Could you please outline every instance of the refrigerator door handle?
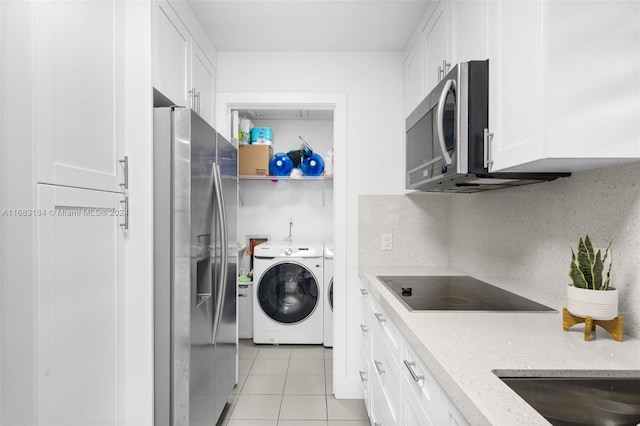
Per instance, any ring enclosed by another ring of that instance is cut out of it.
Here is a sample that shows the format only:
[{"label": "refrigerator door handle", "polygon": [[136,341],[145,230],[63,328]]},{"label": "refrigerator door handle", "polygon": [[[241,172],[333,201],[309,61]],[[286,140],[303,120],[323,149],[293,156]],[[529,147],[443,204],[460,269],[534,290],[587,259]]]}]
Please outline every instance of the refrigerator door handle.
[{"label": "refrigerator door handle", "polygon": [[216,208],[220,225],[221,237],[220,241],[221,251],[221,263],[219,279],[217,285],[217,289],[216,312],[214,316],[213,339],[215,345],[219,331],[223,304],[226,293],[226,283],[228,272],[228,239],[226,213],[222,188],[222,180],[219,165],[214,163],[213,167],[215,196],[214,206],[218,207]]}]

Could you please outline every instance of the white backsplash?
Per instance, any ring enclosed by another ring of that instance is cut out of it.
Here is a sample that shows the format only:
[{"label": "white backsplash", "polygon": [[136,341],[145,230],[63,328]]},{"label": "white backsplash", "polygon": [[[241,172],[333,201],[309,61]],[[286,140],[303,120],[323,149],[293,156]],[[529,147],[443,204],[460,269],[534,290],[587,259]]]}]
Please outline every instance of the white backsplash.
[{"label": "white backsplash", "polygon": [[[448,228],[450,209],[450,198],[446,195],[417,193],[408,195],[359,195],[359,226],[358,230],[359,248],[358,266],[398,265],[399,266],[431,266],[448,265],[449,260],[448,245],[449,232]],[[392,233],[392,251],[381,251],[383,233]]]},{"label": "white backsplash", "polygon": [[[440,265],[447,266],[558,309],[565,305],[565,287],[570,281],[567,275],[571,254],[569,246],[576,246],[579,236],[588,233],[596,246],[605,246],[611,236],[615,235],[612,247],[613,260],[612,285],[620,290],[619,312],[624,318],[624,332],[640,338],[640,162],[630,165],[575,173],[572,177],[541,184],[474,194],[454,194],[450,195],[415,193],[404,195],[361,195],[359,201],[359,265],[417,266]],[[382,232],[393,232],[393,251],[385,252],[380,249]]]}]

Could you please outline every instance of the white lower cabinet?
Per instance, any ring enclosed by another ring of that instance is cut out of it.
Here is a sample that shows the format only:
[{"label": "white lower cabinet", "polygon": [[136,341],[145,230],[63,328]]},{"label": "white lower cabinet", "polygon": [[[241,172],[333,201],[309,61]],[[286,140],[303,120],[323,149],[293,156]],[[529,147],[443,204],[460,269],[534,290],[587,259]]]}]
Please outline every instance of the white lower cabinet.
[{"label": "white lower cabinet", "polygon": [[405,392],[405,396],[402,400],[402,413],[403,425],[420,426],[437,426],[421,404],[419,399],[410,391],[406,391],[409,384],[405,378],[404,388]]},{"label": "white lower cabinet", "polygon": [[111,425],[124,424],[125,402],[125,331],[124,244],[125,232],[121,226],[124,220],[121,203],[123,194],[38,184],[38,207],[37,232],[37,303],[38,307],[36,345],[37,349],[37,408],[40,425]]},{"label": "white lower cabinet", "polygon": [[380,396],[376,390],[371,392],[377,396],[374,403],[374,411],[382,415],[383,425],[395,425],[399,424],[399,416],[401,380],[401,373],[398,362],[389,351],[385,344],[378,340],[378,335],[374,332],[372,336],[371,345],[371,353],[372,367],[370,371],[370,376],[372,376],[372,388],[380,387]]},{"label": "white lower cabinet", "polygon": [[439,386],[427,368],[417,357],[410,346],[405,343],[402,349],[403,394],[403,414],[405,414],[403,424],[408,426],[427,425],[439,425],[439,410],[437,398],[440,392]]},{"label": "white lower cabinet", "polygon": [[469,425],[428,369],[389,318],[387,314],[370,296],[367,289],[363,285],[362,315],[361,324],[363,332],[361,349],[360,374],[363,387],[363,396],[372,426],[461,426]]}]

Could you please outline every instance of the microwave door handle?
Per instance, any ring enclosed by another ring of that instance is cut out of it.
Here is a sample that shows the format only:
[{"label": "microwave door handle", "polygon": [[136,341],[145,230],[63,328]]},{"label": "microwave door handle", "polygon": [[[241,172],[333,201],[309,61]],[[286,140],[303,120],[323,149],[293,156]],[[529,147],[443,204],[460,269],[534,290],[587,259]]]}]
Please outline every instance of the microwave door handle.
[{"label": "microwave door handle", "polygon": [[437,131],[438,141],[442,151],[442,155],[447,165],[452,165],[452,159],[448,152],[444,139],[443,121],[444,115],[444,106],[446,99],[447,95],[452,88],[455,93],[456,88],[455,84],[455,80],[450,79],[446,82],[442,92],[438,103],[437,114]]}]

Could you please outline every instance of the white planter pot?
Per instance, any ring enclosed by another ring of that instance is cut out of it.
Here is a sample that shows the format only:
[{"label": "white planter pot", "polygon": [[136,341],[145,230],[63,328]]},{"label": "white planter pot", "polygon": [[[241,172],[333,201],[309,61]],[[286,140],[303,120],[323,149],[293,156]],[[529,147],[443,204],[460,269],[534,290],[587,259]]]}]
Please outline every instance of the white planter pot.
[{"label": "white planter pot", "polygon": [[592,319],[601,320],[610,320],[618,317],[618,290],[611,288],[605,291],[591,290],[574,287],[573,285],[567,285],[567,310],[573,315],[585,318],[589,315]]}]

